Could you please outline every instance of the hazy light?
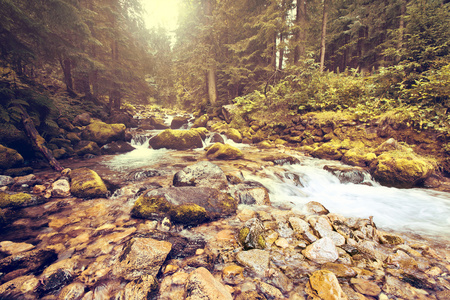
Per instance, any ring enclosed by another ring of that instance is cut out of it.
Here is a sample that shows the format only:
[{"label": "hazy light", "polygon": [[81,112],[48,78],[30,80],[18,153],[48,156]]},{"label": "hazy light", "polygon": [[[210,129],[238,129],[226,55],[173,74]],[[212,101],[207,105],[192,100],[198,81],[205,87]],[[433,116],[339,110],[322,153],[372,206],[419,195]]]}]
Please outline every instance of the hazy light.
[{"label": "hazy light", "polygon": [[141,0],[144,10],[145,8],[144,16],[144,20],[148,29],[152,28],[161,27],[165,28],[167,31],[172,32],[177,28],[177,24],[179,0]]}]

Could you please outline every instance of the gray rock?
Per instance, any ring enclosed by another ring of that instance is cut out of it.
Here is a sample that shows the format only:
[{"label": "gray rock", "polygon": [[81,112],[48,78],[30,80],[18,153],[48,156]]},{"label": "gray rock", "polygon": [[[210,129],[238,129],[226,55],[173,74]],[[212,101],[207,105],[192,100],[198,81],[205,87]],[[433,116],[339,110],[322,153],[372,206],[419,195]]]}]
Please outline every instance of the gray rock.
[{"label": "gray rock", "polygon": [[189,186],[208,187],[222,189],[226,188],[228,185],[227,177],[220,167],[208,161],[203,161],[187,167],[180,171],[175,174],[173,180],[173,186]]},{"label": "gray rock", "polygon": [[315,242],[308,246],[306,248],[303,252],[303,255],[309,259],[317,263],[322,264],[329,262],[335,262],[339,257],[336,247],[333,241],[328,237],[324,237]]},{"label": "gray rock", "polygon": [[269,252],[263,250],[257,249],[253,249],[251,250],[239,252],[236,256],[236,260],[243,266],[248,268],[258,276],[263,277],[265,273],[269,268],[270,257]]},{"label": "gray rock", "polygon": [[14,179],[12,177],[3,175],[0,175],[0,186],[6,186],[14,184]]},{"label": "gray rock", "polygon": [[270,205],[269,190],[259,182],[251,181],[246,181],[246,182],[233,186],[231,190],[237,200],[238,200],[239,204],[256,205]]}]

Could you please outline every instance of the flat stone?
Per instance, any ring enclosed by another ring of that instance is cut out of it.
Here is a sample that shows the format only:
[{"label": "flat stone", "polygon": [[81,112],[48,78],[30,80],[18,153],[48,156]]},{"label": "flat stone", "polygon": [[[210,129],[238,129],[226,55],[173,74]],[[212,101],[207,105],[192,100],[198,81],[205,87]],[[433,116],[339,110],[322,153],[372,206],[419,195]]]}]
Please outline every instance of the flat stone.
[{"label": "flat stone", "polygon": [[320,270],[313,273],[310,278],[305,291],[312,299],[341,300],[346,300],[348,299],[346,295],[343,291],[335,275],[331,271],[325,270]]},{"label": "flat stone", "polygon": [[322,269],[324,269],[328,270],[332,272],[338,277],[348,278],[349,277],[355,277],[358,273],[350,267],[346,265],[337,263],[327,263],[323,265],[322,264]]},{"label": "flat stone", "polygon": [[35,248],[35,246],[31,244],[25,243],[16,243],[9,241],[3,241],[1,242],[0,243],[0,251],[8,254],[9,255],[14,255],[23,252],[28,251],[34,248]]},{"label": "flat stone", "polygon": [[325,237],[317,241],[306,247],[307,248],[303,251],[303,255],[308,258],[308,259],[320,264],[336,261],[339,257],[336,247],[333,241],[329,237]]},{"label": "flat stone", "polygon": [[365,295],[372,296],[378,296],[381,292],[381,288],[375,283],[371,281],[360,278],[352,278],[351,277],[350,282],[355,290],[360,293]]},{"label": "flat stone", "polygon": [[265,272],[269,267],[270,256],[268,252],[263,250],[257,249],[251,249],[253,250],[243,251],[239,252],[236,256],[236,260],[243,266],[248,268],[259,276],[263,276]]}]

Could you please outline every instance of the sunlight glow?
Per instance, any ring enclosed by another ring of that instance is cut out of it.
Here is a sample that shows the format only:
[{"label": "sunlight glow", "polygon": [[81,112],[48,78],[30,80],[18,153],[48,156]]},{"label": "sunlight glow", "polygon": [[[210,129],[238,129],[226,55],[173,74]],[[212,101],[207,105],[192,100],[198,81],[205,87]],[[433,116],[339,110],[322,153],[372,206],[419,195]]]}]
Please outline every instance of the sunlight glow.
[{"label": "sunlight glow", "polygon": [[141,0],[144,11],[144,20],[146,24],[147,28],[152,29],[150,28],[162,27],[166,29],[167,31],[172,32],[176,29],[177,25],[178,12],[179,0]]}]

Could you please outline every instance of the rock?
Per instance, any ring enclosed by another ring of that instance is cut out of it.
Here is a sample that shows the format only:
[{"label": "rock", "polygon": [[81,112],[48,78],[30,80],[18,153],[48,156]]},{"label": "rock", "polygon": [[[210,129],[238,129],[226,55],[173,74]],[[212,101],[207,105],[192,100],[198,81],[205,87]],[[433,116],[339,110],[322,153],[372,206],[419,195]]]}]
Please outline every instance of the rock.
[{"label": "rock", "polygon": [[25,275],[31,273],[38,273],[57,259],[57,255],[54,250],[48,250],[38,249],[11,255],[0,260],[0,273],[3,273],[2,279],[3,283],[19,276]]},{"label": "rock", "polygon": [[152,296],[157,292],[158,288],[158,282],[154,276],[150,275],[145,275],[135,281],[130,282],[125,286],[124,293],[124,299],[152,299]]},{"label": "rock", "polygon": [[422,294],[419,294],[417,290],[409,285],[401,281],[397,278],[393,276],[385,276],[385,283],[382,289],[386,294],[392,295],[401,299],[421,299],[419,300],[431,299]]},{"label": "rock", "polygon": [[25,185],[31,186],[35,184],[36,182],[36,176],[33,174],[28,174],[30,175],[23,176],[19,176],[14,178],[14,183],[16,186]]},{"label": "rock", "polygon": [[267,300],[267,298],[263,295],[254,290],[247,290],[249,291],[245,291],[236,296],[235,300]]},{"label": "rock", "polygon": [[301,234],[308,231],[311,231],[311,228],[309,223],[300,218],[296,217],[290,217],[289,219],[289,223],[294,231],[299,234]]},{"label": "rock", "polygon": [[239,110],[237,106],[233,104],[228,104],[230,105],[226,105],[222,106],[222,115],[223,115],[226,122],[229,123],[231,122],[234,117],[235,113]]},{"label": "rock", "polygon": [[204,187],[173,187],[171,188],[164,188],[150,191],[140,196],[135,203],[132,210],[132,215],[139,218],[154,219],[161,219],[167,216],[175,223],[179,223],[188,225],[197,224],[207,221],[230,215],[235,213],[237,208],[237,201],[227,194],[216,189]]},{"label": "rock", "polygon": [[68,132],[66,136],[68,140],[69,140],[74,144],[75,144],[81,141],[81,137],[80,139],[79,134],[72,132]]},{"label": "rock", "polygon": [[0,169],[7,169],[19,166],[23,163],[24,159],[23,158],[16,150],[0,145]]},{"label": "rock", "polygon": [[115,141],[102,146],[100,150],[101,150],[102,154],[110,155],[120,153],[126,153],[134,150],[135,148],[128,143],[124,141]]},{"label": "rock", "polygon": [[86,126],[90,124],[91,122],[91,117],[89,113],[82,113],[84,114],[77,115],[74,119],[72,123],[76,126]]},{"label": "rock", "polygon": [[222,270],[222,277],[223,281],[227,284],[234,285],[236,285],[244,281],[244,279],[245,279],[243,274],[244,268],[241,267],[233,264],[226,267]]},{"label": "rock", "polygon": [[34,171],[33,168],[29,167],[23,167],[21,168],[12,168],[5,170],[4,175],[9,176],[15,177],[19,176],[23,176],[29,174],[30,174]]},{"label": "rock", "polygon": [[340,182],[344,184],[347,183],[360,184],[364,182],[365,178],[365,171],[362,169],[354,168],[343,166],[336,166],[326,165],[323,169],[329,172],[338,178]]},{"label": "rock", "polygon": [[96,142],[97,144],[101,146],[111,142],[121,140],[125,140],[125,134],[126,126],[123,124],[107,124],[103,122],[99,121],[95,121],[90,124],[81,132],[81,136],[83,139]]},{"label": "rock", "polygon": [[33,196],[26,193],[11,193],[1,192],[0,190],[0,208],[6,208],[8,207],[13,208],[31,206],[37,204],[37,199]]},{"label": "rock", "polygon": [[314,230],[318,233],[320,238],[328,237],[333,240],[334,244],[337,246],[341,246],[341,245],[345,244],[345,238],[340,234],[334,231],[331,225],[328,220],[325,216],[320,216],[314,226]]},{"label": "rock", "polygon": [[228,186],[228,182],[227,178],[225,174],[219,166],[207,161],[203,161],[187,167],[180,171],[175,174],[173,180],[173,186],[187,186],[208,187],[220,189],[224,189]]},{"label": "rock", "polygon": [[150,139],[149,143],[152,148],[157,149],[163,148],[180,150],[184,150],[198,148],[202,148],[203,144],[200,134],[194,130],[177,130],[167,129]]},{"label": "rock", "polygon": [[70,192],[75,196],[81,198],[96,198],[105,197],[108,192],[105,184],[99,175],[94,171],[87,168],[81,168],[70,171],[70,175],[71,185]]},{"label": "rock", "polygon": [[169,127],[169,126],[165,124],[164,120],[156,117],[152,117],[149,119],[150,125],[152,125],[154,129],[162,130],[170,128]]},{"label": "rock", "polygon": [[36,288],[36,293],[41,296],[54,292],[58,291],[64,286],[71,282],[73,276],[72,272],[62,269],[58,269],[52,273],[45,276],[41,276],[38,286]]},{"label": "rock", "polygon": [[346,152],[341,149],[341,145],[335,142],[329,142],[321,145],[312,151],[311,155],[318,158],[325,159],[336,160],[340,160],[343,155]]},{"label": "rock", "polygon": [[337,263],[333,263],[329,262],[322,265],[322,269],[324,270],[324,269],[332,272],[338,277],[347,278],[351,277],[355,277],[358,273],[350,267],[346,265]]},{"label": "rock", "polygon": [[369,296],[378,296],[381,292],[381,288],[375,283],[371,281],[360,278],[351,278],[350,281],[351,284],[355,290],[356,291],[362,294]]},{"label": "rock", "polygon": [[99,147],[96,142],[83,140],[76,145],[74,150],[77,155],[79,156],[83,156],[87,154],[98,155],[96,156],[101,155],[101,150]]},{"label": "rock", "polygon": [[204,268],[198,268],[190,273],[187,281],[185,287],[186,296],[185,300],[216,300],[214,299],[232,300],[233,298],[228,290],[217,280],[216,280],[208,270]]},{"label": "rock", "polygon": [[202,127],[206,127],[207,123],[209,119],[209,116],[206,114],[201,116],[195,120],[193,126],[192,124],[192,128]]},{"label": "rock", "polygon": [[80,300],[85,293],[85,289],[86,287],[83,283],[79,282],[75,282],[68,285],[63,288],[59,294],[57,299],[60,300]]},{"label": "rock", "polygon": [[342,158],[342,162],[349,165],[361,167],[367,167],[376,159],[376,155],[374,153],[365,151],[364,149],[356,148],[352,148],[345,153]]},{"label": "rock", "polygon": [[335,262],[339,257],[336,247],[333,241],[328,237],[324,237],[309,245],[306,248],[302,253],[306,257],[311,260],[317,263],[322,264],[330,262]]},{"label": "rock", "polygon": [[52,151],[52,153],[55,159],[61,159],[68,156],[67,151],[64,149],[56,149]]},{"label": "rock", "polygon": [[51,193],[53,197],[59,198],[63,198],[71,196],[70,195],[70,184],[68,180],[64,179],[60,179],[52,183]]},{"label": "rock", "polygon": [[[0,286],[0,297],[3,299],[34,299],[36,298],[26,294],[34,292],[39,282],[39,281],[35,276],[31,275],[27,276],[23,276],[15,278],[7,282]],[[25,295],[30,296],[26,297]]]},{"label": "rock", "polygon": [[156,277],[161,267],[172,248],[172,244],[166,241],[160,241],[150,238],[132,238],[124,248],[119,258],[119,262],[115,274],[122,277],[127,280],[136,280],[145,275],[149,275]]},{"label": "rock", "polygon": [[239,232],[238,239],[240,243],[246,250],[251,249],[264,249],[266,246],[266,242],[264,236],[264,230],[265,232],[264,226],[260,220],[256,218],[252,218],[246,222]]},{"label": "rock", "polygon": [[384,244],[396,245],[403,244],[404,242],[404,241],[400,236],[393,234],[377,230],[377,234],[379,238],[381,243]]},{"label": "rock", "polygon": [[190,129],[198,133],[199,133],[203,141],[204,140],[205,140],[207,136],[209,133],[208,129],[204,127],[198,127]]},{"label": "rock", "polygon": [[35,246],[31,244],[25,243],[16,243],[9,241],[3,241],[1,242],[0,243],[0,252],[3,252],[8,254],[9,255],[14,255],[23,252],[31,250],[35,248]]},{"label": "rock", "polygon": [[226,133],[227,138],[231,139],[233,141],[236,143],[241,143],[242,141],[242,136],[240,132],[237,129],[233,128],[229,128],[227,132]]},{"label": "rock", "polygon": [[411,272],[416,270],[418,265],[417,261],[402,250],[400,250],[395,253],[388,256],[386,262],[389,265],[394,266],[403,270],[406,272]]},{"label": "rock", "polygon": [[274,163],[276,165],[284,165],[289,164],[287,165],[299,164],[300,162],[301,161],[297,158],[289,155],[284,154],[280,154],[278,155],[273,155],[265,157],[261,160],[266,161],[270,161]]},{"label": "rock", "polygon": [[270,205],[270,200],[269,193],[268,189],[258,182],[254,181],[245,181],[245,182],[233,186],[231,190],[236,200],[237,199],[239,204],[256,205]]},{"label": "rock", "polygon": [[63,130],[69,131],[69,132],[74,130],[74,127],[72,123],[70,123],[69,119],[66,117],[61,117],[56,120],[56,121],[59,127],[65,129]]},{"label": "rock", "polygon": [[0,175],[0,187],[7,186],[14,184],[14,179],[12,177],[3,175]]},{"label": "rock", "polygon": [[107,119],[107,123],[110,124],[123,124],[128,128],[134,128],[138,127],[138,120],[134,119],[132,115],[130,113],[123,111],[117,111],[112,113],[110,117]]},{"label": "rock", "polygon": [[404,188],[409,188],[420,184],[433,174],[435,168],[435,164],[427,159],[418,155],[411,151],[397,150],[391,150],[393,151],[384,152],[380,155],[377,158],[370,166],[371,173],[374,178],[383,185]]},{"label": "rock", "polygon": [[49,143],[58,146],[58,148],[70,148],[72,146],[72,142],[68,139],[60,138],[52,138]]},{"label": "rock", "polygon": [[184,125],[188,124],[188,122],[189,118],[184,116],[175,116],[172,120],[170,127],[172,129],[178,129],[182,127]]},{"label": "rock", "polygon": [[384,142],[374,150],[375,155],[379,155],[384,152],[400,150],[401,151],[407,151],[407,147],[400,145],[394,138],[390,138]]},{"label": "rock", "polygon": [[327,270],[319,270],[312,274],[307,285],[306,292],[312,299],[346,300],[348,299],[346,295],[343,291],[335,275],[331,272]]},{"label": "rock", "polygon": [[313,201],[309,201],[311,202],[306,203],[303,208],[303,211],[307,214],[325,215],[329,213],[329,212],[323,205],[318,202]]},{"label": "rock", "polygon": [[275,287],[271,285],[261,281],[260,284],[260,289],[261,291],[267,298],[272,299],[283,299],[283,295],[281,291]]},{"label": "rock", "polygon": [[225,143],[223,137],[218,133],[215,132],[211,133],[211,134],[209,138],[210,143]]},{"label": "rock", "polygon": [[256,276],[260,277],[264,277],[266,272],[269,268],[269,264],[270,258],[269,252],[263,250],[257,249],[251,249],[253,250],[243,251],[237,253],[236,258],[237,262],[245,267],[249,268]]},{"label": "rock", "polygon": [[217,143],[216,143],[210,147],[207,151],[206,155],[208,159],[230,160],[233,160],[238,159],[243,157],[243,155],[242,151],[237,148],[227,144]]}]

